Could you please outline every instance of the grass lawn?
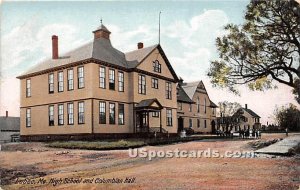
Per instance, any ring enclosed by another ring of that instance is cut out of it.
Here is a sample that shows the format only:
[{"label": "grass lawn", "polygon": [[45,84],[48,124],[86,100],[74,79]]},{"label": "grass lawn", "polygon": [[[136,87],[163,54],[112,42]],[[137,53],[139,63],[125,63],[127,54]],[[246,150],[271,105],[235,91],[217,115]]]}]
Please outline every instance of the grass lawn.
[{"label": "grass lawn", "polygon": [[184,138],[176,137],[175,138],[151,139],[124,139],[100,141],[58,141],[46,143],[48,147],[56,148],[77,149],[98,150],[116,150],[133,148],[137,148],[148,145],[153,146],[168,144],[176,143],[181,142],[185,142],[197,140],[201,140],[203,138],[201,137],[188,137]]},{"label": "grass lawn", "polygon": [[105,141],[60,141],[52,142],[47,144],[48,147],[57,148],[77,149],[99,150],[105,150],[122,149],[135,148],[143,146],[147,144],[142,140],[136,140],[130,139],[132,140],[125,140]]}]

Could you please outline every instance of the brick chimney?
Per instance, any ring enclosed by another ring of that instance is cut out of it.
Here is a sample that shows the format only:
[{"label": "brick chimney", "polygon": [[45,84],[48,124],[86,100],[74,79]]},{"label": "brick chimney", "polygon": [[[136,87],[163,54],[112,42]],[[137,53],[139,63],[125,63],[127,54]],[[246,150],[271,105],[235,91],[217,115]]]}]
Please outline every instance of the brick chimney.
[{"label": "brick chimney", "polygon": [[144,46],[142,42],[139,42],[137,45],[138,49],[142,49]]},{"label": "brick chimney", "polygon": [[58,49],[58,36],[54,35],[52,35],[52,59],[58,59],[59,58]]},{"label": "brick chimney", "polygon": [[8,111],[6,111],[6,117],[8,117]]},{"label": "brick chimney", "polygon": [[248,109],[248,107],[246,103],[245,105],[245,109]]}]

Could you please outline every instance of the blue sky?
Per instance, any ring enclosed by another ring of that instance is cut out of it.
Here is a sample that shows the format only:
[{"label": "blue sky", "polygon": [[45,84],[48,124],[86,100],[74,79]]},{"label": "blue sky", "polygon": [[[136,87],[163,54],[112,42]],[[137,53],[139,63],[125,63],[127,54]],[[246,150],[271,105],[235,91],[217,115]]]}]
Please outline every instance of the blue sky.
[{"label": "blue sky", "polygon": [[[294,102],[289,88],[279,86],[279,89],[266,92],[251,92],[242,87],[242,97],[237,97],[224,90],[213,89],[206,75],[210,61],[217,58],[215,43],[215,38],[224,34],[223,25],[230,23],[239,24],[243,22],[243,15],[248,1],[141,1],[137,2],[129,1],[89,1],[61,2],[57,1],[47,2],[5,2],[1,3],[1,73],[0,116],[7,110],[14,115],[19,115],[19,83],[15,77],[44,59],[51,56],[51,34],[59,35],[59,49],[60,53],[69,51],[93,39],[92,31],[99,26],[101,17],[104,25],[112,32],[111,39],[113,46],[125,52],[136,49],[137,42],[142,41],[147,46],[158,43],[158,14],[161,10],[161,45],[178,75],[187,81],[203,80],[211,98],[216,103],[223,100],[236,101],[242,104],[247,103],[255,111],[264,117],[263,121],[267,121],[274,108],[275,104],[284,105],[290,102]],[[267,97],[269,101],[263,101],[260,97]],[[282,92],[287,95],[282,97]]]}]

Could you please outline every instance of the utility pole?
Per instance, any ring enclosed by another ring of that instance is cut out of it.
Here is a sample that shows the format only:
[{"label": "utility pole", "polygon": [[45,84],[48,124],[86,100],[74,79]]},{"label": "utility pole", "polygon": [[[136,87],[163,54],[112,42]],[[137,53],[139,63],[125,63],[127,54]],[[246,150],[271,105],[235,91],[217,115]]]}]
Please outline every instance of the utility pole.
[{"label": "utility pole", "polygon": [[159,13],[159,45],[160,43],[160,20],[161,10]]}]

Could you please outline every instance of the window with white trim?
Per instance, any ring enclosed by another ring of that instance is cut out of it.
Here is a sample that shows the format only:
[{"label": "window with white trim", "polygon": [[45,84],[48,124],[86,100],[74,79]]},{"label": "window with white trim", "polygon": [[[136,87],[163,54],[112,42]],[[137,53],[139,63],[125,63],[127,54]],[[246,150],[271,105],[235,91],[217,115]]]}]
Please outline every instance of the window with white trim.
[{"label": "window with white trim", "polygon": [[120,71],[118,73],[118,91],[120,92],[124,92],[124,73]]},{"label": "window with white trim", "polygon": [[82,65],[80,68],[79,66],[77,71],[78,75],[77,73],[78,76],[78,89],[84,88],[84,68]]},{"label": "window with white trim", "polygon": [[74,123],[74,104],[73,103],[69,103],[67,104],[68,114],[68,123],[69,125],[73,125]]},{"label": "window with white trim", "polygon": [[111,90],[115,90],[115,70],[113,69],[109,69],[109,89]]},{"label": "window with white trim", "polygon": [[138,93],[140,94],[144,94],[145,96],[146,92],[146,79],[145,75],[138,75]]},{"label": "window with white trim", "polygon": [[171,109],[167,109],[166,112],[167,127],[168,126],[172,126],[172,110]]},{"label": "window with white trim", "polygon": [[106,124],[106,102],[102,101],[100,101],[99,104],[99,123],[102,124]]},{"label": "window with white trim", "polygon": [[118,104],[118,124],[120,125],[124,125],[124,104]]},{"label": "window with white trim", "polygon": [[58,107],[58,125],[63,125],[64,123],[64,105],[63,104],[59,104]]},{"label": "window with white trim", "polygon": [[171,82],[166,82],[166,99],[172,99],[172,89]]},{"label": "window with white trim", "polygon": [[78,105],[78,124],[84,124],[85,117],[84,116],[84,102],[79,102]]},{"label": "window with white trim", "polygon": [[64,87],[63,78],[63,71],[59,71],[61,72],[58,72],[58,92],[63,92]]},{"label": "window with white trim", "polygon": [[26,97],[31,97],[31,79],[27,79],[26,82]]},{"label": "window with white trim", "polygon": [[49,108],[49,126],[54,126],[54,105],[50,105]]},{"label": "window with white trim", "polygon": [[109,103],[109,124],[115,124],[115,103]]},{"label": "window with white trim", "polygon": [[68,87],[68,90],[73,90],[74,88],[74,74],[73,69],[69,69],[67,72]]},{"label": "window with white trim", "polygon": [[50,93],[54,93],[54,75],[52,72],[50,75],[49,73],[48,80],[48,85],[49,87],[48,86],[49,92]]},{"label": "window with white trim", "polygon": [[106,87],[105,83],[106,81],[106,68],[101,66],[100,68],[99,66],[99,87],[105,89]]},{"label": "window with white trim", "polygon": [[26,110],[26,127],[31,127],[31,110],[32,109],[28,108]]}]

